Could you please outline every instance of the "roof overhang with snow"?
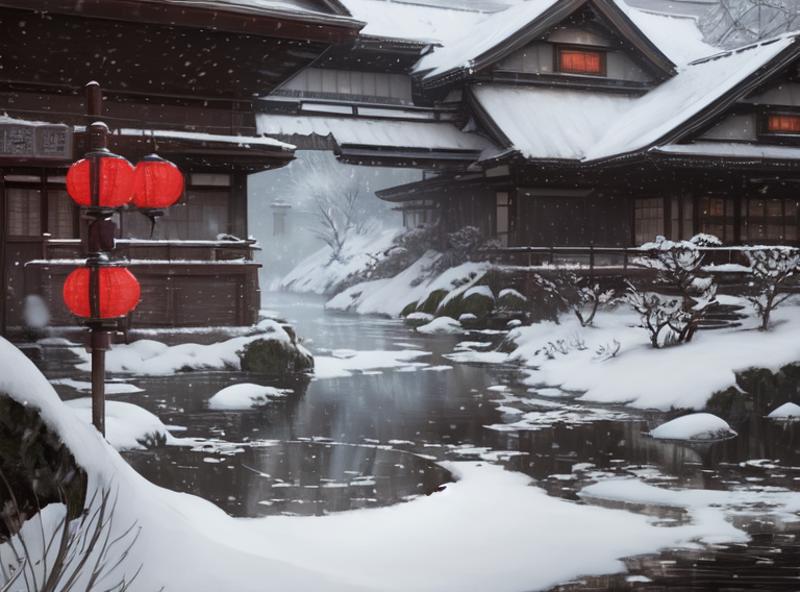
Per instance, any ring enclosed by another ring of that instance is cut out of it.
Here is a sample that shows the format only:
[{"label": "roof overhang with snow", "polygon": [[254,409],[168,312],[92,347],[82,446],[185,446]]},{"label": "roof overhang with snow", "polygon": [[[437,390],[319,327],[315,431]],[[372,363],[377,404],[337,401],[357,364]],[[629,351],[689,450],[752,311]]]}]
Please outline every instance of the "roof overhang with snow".
[{"label": "roof overhang with snow", "polygon": [[352,18],[337,0],[79,0],[0,0],[0,7],[27,10],[50,14],[70,15],[119,21],[132,21],[151,24],[219,31],[259,36],[331,42],[339,42],[356,37],[364,23]]},{"label": "roof overhang with snow", "polygon": [[328,117],[309,115],[283,115],[270,113],[257,115],[257,128],[259,133],[275,138],[290,141],[302,148],[332,148],[341,159],[357,164],[374,164],[428,167],[464,166],[478,159],[482,152],[493,147],[487,139],[479,135],[462,131],[451,122],[433,121],[393,121],[384,119],[361,117]]},{"label": "roof overhang with snow", "polygon": [[617,0],[527,0],[486,19],[458,41],[444,47],[436,49],[421,59],[415,67],[415,71],[426,87],[437,87],[465,78],[508,56],[549,31],[583,8],[590,7],[642,58],[662,80],[675,74],[676,66],[639,28],[617,4]]}]

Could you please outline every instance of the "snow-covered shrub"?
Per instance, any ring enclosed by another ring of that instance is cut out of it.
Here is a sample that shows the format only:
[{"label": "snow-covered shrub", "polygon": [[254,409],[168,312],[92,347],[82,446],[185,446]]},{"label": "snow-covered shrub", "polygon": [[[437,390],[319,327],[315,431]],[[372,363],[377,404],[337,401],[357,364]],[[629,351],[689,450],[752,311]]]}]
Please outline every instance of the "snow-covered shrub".
[{"label": "snow-covered shrub", "polygon": [[[716,298],[717,287],[711,276],[703,273],[704,254],[698,247],[716,245],[720,242],[711,235],[700,234],[688,241],[673,242],[660,236],[654,243],[645,244],[641,247],[649,252],[649,256],[638,259],[636,265],[656,272],[656,284],[668,290],[677,292],[680,298],[680,310],[683,314],[669,313],[671,327],[674,332],[675,343],[689,342],[704,318],[717,303]],[[645,303],[642,298],[634,296],[633,300],[641,304]],[[629,303],[631,298],[629,289]],[[642,307],[647,309],[653,306]]]},{"label": "snow-covered shrub", "polygon": [[477,257],[481,249],[495,245],[496,241],[492,240],[488,240],[484,237],[479,228],[472,226],[466,226],[456,231],[448,234],[446,247],[441,256],[434,265],[434,272],[443,273],[446,269],[458,266]]},{"label": "snow-covered shrub", "polygon": [[634,285],[630,284],[625,299],[640,316],[640,326],[648,332],[651,344],[656,349],[683,342],[680,336],[685,334],[689,321],[689,315],[684,312],[678,299],[669,299],[654,293],[641,292]]},{"label": "snow-covered shrub", "polygon": [[553,299],[557,301],[561,310],[571,310],[576,316],[582,327],[592,326],[598,310],[603,306],[609,305],[614,301],[616,293],[613,289],[604,289],[598,283],[582,277],[570,270],[560,269],[556,274],[548,278],[536,275],[535,280],[540,288]]},{"label": "snow-covered shrub", "polygon": [[619,353],[621,349],[621,344],[618,340],[614,339],[610,343],[602,344],[596,348],[594,359],[602,361],[608,360],[616,357]]},{"label": "snow-covered shrub", "polygon": [[747,298],[755,309],[761,321],[760,330],[768,330],[772,312],[790,296],[785,290],[788,280],[794,276],[800,264],[800,249],[785,247],[775,247],[754,249],[745,251],[750,263],[751,277]]}]

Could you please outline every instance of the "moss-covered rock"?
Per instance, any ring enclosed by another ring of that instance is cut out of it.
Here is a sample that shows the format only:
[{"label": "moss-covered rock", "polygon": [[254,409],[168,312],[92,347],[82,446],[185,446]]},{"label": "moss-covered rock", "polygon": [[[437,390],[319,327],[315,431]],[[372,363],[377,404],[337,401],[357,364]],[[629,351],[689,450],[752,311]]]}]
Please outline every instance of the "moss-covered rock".
[{"label": "moss-covered rock", "polygon": [[0,542],[9,536],[8,528],[18,523],[17,509],[24,520],[32,516],[49,503],[66,503],[70,518],[77,518],[83,510],[86,499],[87,476],[58,436],[45,425],[37,409],[22,405],[0,392],[0,470],[3,478],[0,482],[0,501],[9,500],[9,489],[13,492],[17,507],[0,503]]},{"label": "moss-covered rock", "polygon": [[441,303],[449,292],[443,289],[432,290],[417,308],[417,311],[429,314],[436,314]]},{"label": "moss-covered rock", "polygon": [[434,320],[434,316],[430,314],[421,312],[414,312],[405,317],[404,322],[409,326],[414,327],[418,327],[429,323]]},{"label": "moss-covered rock", "polygon": [[313,357],[301,346],[295,342],[278,339],[262,338],[250,342],[238,353],[241,363],[242,370],[279,377],[312,370],[314,366]]},{"label": "moss-covered rock", "polygon": [[436,313],[437,316],[445,316],[457,319],[466,312],[463,307],[463,294],[458,294],[441,303]]},{"label": "moss-covered rock", "polygon": [[499,310],[512,312],[522,311],[526,311],[528,307],[528,299],[518,291],[510,288],[506,288],[501,290],[498,296],[496,305]]},{"label": "moss-covered rock", "polygon": [[495,307],[495,299],[493,294],[487,286],[477,286],[466,291],[463,295],[460,314],[471,314],[480,319],[485,319],[491,314]]},{"label": "moss-covered rock", "polygon": [[401,312],[401,317],[406,317],[417,311],[418,303],[419,302],[415,301],[406,305]]}]

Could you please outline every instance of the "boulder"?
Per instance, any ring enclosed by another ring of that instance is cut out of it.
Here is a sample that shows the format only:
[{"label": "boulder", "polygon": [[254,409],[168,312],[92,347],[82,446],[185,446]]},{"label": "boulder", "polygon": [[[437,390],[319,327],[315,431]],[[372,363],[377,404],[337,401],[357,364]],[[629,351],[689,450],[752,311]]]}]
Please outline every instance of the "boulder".
[{"label": "boulder", "polygon": [[417,300],[406,305],[403,309],[400,314],[402,317],[406,317],[412,314],[417,311],[418,304]]},{"label": "boulder", "polygon": [[487,286],[476,286],[466,291],[461,300],[461,314],[471,314],[480,319],[484,319],[489,316],[494,309],[495,305],[495,299],[491,289]]},{"label": "boulder", "polygon": [[314,367],[314,358],[303,346],[292,340],[264,337],[250,342],[238,353],[241,363],[241,370],[262,374],[281,377],[296,373],[311,371]]},{"label": "boulder", "polygon": [[434,318],[434,316],[430,314],[422,312],[415,312],[406,316],[404,320],[406,324],[412,327],[418,327],[426,324],[431,322]]},{"label": "boulder", "polygon": [[497,308],[506,311],[525,311],[528,306],[528,300],[526,297],[516,290],[507,288],[500,291],[497,300]]},{"label": "boulder", "polygon": [[449,292],[443,289],[438,289],[431,291],[425,299],[419,306],[417,310],[420,312],[431,314],[436,314],[437,310],[442,302]]}]

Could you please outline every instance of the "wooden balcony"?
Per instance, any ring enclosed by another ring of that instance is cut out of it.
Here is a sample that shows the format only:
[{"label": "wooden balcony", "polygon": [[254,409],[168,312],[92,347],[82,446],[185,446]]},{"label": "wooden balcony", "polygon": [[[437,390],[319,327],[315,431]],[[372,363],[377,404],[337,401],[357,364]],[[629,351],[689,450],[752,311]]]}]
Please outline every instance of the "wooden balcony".
[{"label": "wooden balcony", "polygon": [[[215,327],[249,325],[256,322],[260,303],[258,272],[260,265],[253,261],[253,251],[258,248],[252,240],[230,241],[155,241],[130,239],[118,241],[115,258],[125,262],[140,282],[142,289],[142,302],[123,324],[123,328]],[[71,270],[83,263],[84,248],[78,239],[50,239],[43,242],[43,257],[29,261],[25,266],[25,294],[40,294],[50,306],[53,325],[71,325],[76,322],[62,302],[61,291],[64,280]]]}]

